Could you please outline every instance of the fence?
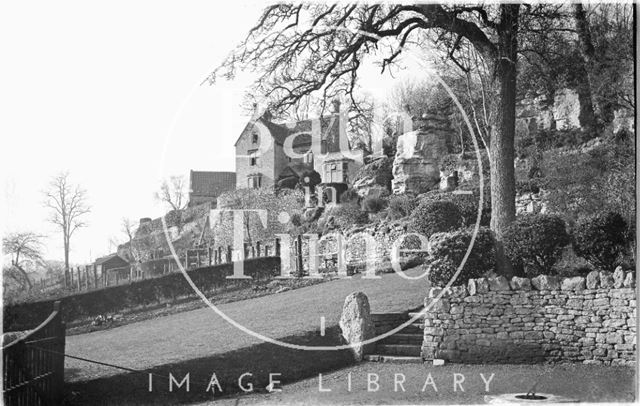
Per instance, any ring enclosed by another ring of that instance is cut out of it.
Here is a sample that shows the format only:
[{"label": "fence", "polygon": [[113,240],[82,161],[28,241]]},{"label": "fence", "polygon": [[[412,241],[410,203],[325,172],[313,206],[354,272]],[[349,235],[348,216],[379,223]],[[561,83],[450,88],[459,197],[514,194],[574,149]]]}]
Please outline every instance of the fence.
[{"label": "fence", "polygon": [[13,342],[2,348],[3,356],[3,396],[5,405],[19,406],[56,405],[61,403],[64,389],[64,360],[65,338],[65,325],[62,320],[58,302],[54,303],[53,311],[46,320],[25,336]]}]

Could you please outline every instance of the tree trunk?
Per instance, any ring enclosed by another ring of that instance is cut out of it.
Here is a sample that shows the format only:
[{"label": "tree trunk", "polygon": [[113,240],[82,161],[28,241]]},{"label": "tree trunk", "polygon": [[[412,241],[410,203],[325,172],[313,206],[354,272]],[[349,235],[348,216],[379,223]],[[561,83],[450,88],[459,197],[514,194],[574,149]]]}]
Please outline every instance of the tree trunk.
[{"label": "tree trunk", "polygon": [[70,280],[69,265],[69,243],[67,238],[65,235],[64,240],[64,249],[65,271],[65,288],[69,287]]},{"label": "tree trunk", "polygon": [[491,204],[492,208],[491,227],[497,238],[497,250],[498,270],[500,274],[508,275],[512,273],[510,264],[504,255],[501,240],[506,227],[515,220],[515,187],[514,152],[515,125],[517,40],[519,5],[515,4],[503,4],[501,8],[501,28],[498,32],[497,58],[494,62],[493,90],[494,94],[490,147],[491,155],[490,175],[491,183]]},{"label": "tree trunk", "polygon": [[604,112],[602,107],[599,103],[596,93],[593,86],[594,80],[593,75],[595,64],[595,49],[592,40],[589,26],[584,9],[581,3],[575,3],[573,6],[573,15],[576,25],[581,54],[583,59],[583,68],[585,72],[584,78],[585,82],[578,90],[587,102],[582,110],[581,114],[586,120],[585,125],[590,126],[593,124],[593,118],[604,118]]},{"label": "tree trunk", "polygon": [[499,32],[498,54],[494,66],[493,88],[495,98],[492,104],[493,112],[492,116],[494,123],[492,127],[490,144],[491,158],[490,176],[491,180],[491,201],[492,207],[491,228],[499,239],[505,229],[515,218],[515,182],[514,159],[515,120],[516,86],[517,37],[519,5],[501,5],[501,22],[502,28]]}]

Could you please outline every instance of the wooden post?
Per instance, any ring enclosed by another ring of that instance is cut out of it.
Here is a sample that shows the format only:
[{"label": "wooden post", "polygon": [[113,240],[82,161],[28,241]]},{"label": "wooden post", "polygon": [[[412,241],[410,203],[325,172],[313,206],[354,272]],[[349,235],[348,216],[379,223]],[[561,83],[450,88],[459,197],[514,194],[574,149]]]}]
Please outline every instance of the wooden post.
[{"label": "wooden post", "polygon": [[277,238],[275,240],[275,256],[280,256],[280,248],[281,250],[280,244],[280,240],[281,239]]},{"label": "wooden post", "polygon": [[208,257],[208,265],[211,266],[212,264],[212,257],[213,251],[212,247],[209,246],[207,249]]},{"label": "wooden post", "polygon": [[297,266],[298,276],[302,278],[304,270],[303,267],[303,253],[302,240],[302,236],[300,233],[297,237],[297,241],[296,260]]},{"label": "wooden post", "polygon": [[257,242],[256,243],[256,253],[257,257],[260,257],[261,255],[261,242],[259,241]]},{"label": "wooden post", "polygon": [[85,265],[85,271],[86,283],[86,287],[87,291],[90,290],[90,282],[89,265]]},{"label": "wooden post", "polygon": [[231,246],[227,246],[227,262],[232,262],[232,248]]},{"label": "wooden post", "polygon": [[78,292],[81,291],[81,275],[80,268],[78,265],[76,270],[77,274],[77,290]]},{"label": "wooden post", "polygon": [[93,267],[94,281],[94,286],[97,290],[98,287],[98,284],[97,269],[96,265],[94,263]]}]

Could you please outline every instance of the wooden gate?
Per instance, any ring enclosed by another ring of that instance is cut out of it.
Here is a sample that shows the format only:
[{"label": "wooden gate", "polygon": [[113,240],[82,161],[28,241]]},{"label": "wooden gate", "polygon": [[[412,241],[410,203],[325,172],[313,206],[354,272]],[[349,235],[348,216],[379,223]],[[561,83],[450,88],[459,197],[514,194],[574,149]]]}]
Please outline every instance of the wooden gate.
[{"label": "wooden gate", "polygon": [[55,302],[53,311],[46,320],[25,336],[13,342],[2,348],[3,356],[3,391],[4,405],[57,405],[61,403],[64,389],[64,361],[65,339],[65,325],[62,321],[59,309],[60,302]]}]

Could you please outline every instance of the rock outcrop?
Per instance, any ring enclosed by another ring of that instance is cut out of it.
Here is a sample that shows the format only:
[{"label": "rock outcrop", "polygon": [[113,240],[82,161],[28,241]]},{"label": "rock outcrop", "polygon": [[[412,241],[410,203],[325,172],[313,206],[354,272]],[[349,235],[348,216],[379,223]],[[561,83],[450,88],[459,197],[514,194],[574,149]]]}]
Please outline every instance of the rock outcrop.
[{"label": "rock outcrop", "polygon": [[450,137],[451,130],[446,120],[430,114],[426,114],[420,119],[415,121],[417,129],[402,135],[398,138],[396,154],[393,164],[393,174],[392,189],[394,194],[414,193],[419,194],[438,187],[440,182],[439,160],[448,153],[447,141]]}]

